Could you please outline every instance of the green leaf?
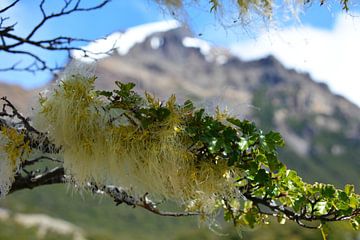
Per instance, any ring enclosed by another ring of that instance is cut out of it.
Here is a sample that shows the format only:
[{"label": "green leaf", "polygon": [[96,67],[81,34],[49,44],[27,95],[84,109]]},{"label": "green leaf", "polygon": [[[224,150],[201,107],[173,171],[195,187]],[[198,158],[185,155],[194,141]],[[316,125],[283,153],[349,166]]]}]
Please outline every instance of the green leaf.
[{"label": "green leaf", "polygon": [[267,154],[266,157],[270,171],[272,172],[276,172],[280,170],[280,169],[283,165],[278,159],[276,155],[272,154]]},{"label": "green leaf", "polygon": [[162,121],[166,119],[170,114],[171,113],[169,109],[162,107],[161,107],[157,109],[156,112],[156,118],[160,121]]},{"label": "green leaf", "polygon": [[232,124],[240,128],[241,128],[241,126],[242,122],[238,119],[232,118],[227,118],[227,121]]},{"label": "green leaf", "polygon": [[187,100],[184,102],[183,109],[189,111],[193,111],[195,108],[193,102],[191,100]]},{"label": "green leaf", "polygon": [[266,161],[267,160],[265,155],[263,154],[258,154],[255,159],[258,163],[265,163]]},{"label": "green leaf", "polygon": [[315,209],[319,215],[323,215],[327,213],[327,202],[323,201],[319,201],[321,202],[317,202],[315,205]]},{"label": "green leaf", "polygon": [[246,200],[244,203],[243,211],[246,212],[250,211],[251,210],[253,206],[253,202],[249,200]]},{"label": "green leaf", "polygon": [[336,190],[334,186],[330,185],[327,185],[321,189],[321,194],[326,198],[331,199],[335,197]]},{"label": "green leaf", "polygon": [[129,83],[123,83],[119,81],[115,81],[115,83],[119,88],[121,90],[126,92],[130,92],[136,85],[136,84],[131,82]]},{"label": "green leaf", "polygon": [[349,198],[349,207],[355,209],[360,207],[359,204],[360,206],[360,199],[354,195],[351,195]]},{"label": "green leaf", "polygon": [[306,205],[307,201],[305,197],[303,196],[299,197],[301,198],[296,199],[293,205],[293,207],[296,212],[300,212],[301,209]]},{"label": "green leaf", "polygon": [[248,142],[246,138],[241,137],[240,140],[241,141],[237,143],[239,148],[239,150],[244,151],[248,149],[249,147],[249,146]]},{"label": "green leaf", "polygon": [[339,200],[346,203],[349,202],[349,198],[347,194],[344,192],[339,192],[338,196]]},{"label": "green leaf", "polygon": [[247,120],[242,121],[238,119],[232,118],[227,118],[227,121],[232,124],[238,127],[239,127],[243,134],[244,135],[252,135],[256,133],[257,133],[257,129],[254,123]]},{"label": "green leaf", "polygon": [[344,192],[348,195],[351,195],[349,194],[354,193],[354,185],[346,184],[344,188]]},{"label": "green leaf", "polygon": [[267,184],[270,180],[269,174],[264,169],[260,169],[256,175],[255,176],[254,180],[259,183],[263,185]]},{"label": "green leaf", "polygon": [[241,128],[242,132],[246,135],[252,135],[256,133],[257,131],[257,129],[254,123],[247,120],[244,120],[241,124]]},{"label": "green leaf", "polygon": [[233,128],[227,127],[226,127],[222,134],[224,137],[225,141],[229,143],[232,142],[238,141],[239,139],[236,132]]},{"label": "green leaf", "polygon": [[255,214],[251,212],[247,212],[245,215],[245,219],[250,228],[254,228],[256,223],[257,223],[256,215]]},{"label": "green leaf", "polygon": [[224,212],[224,220],[228,222],[232,220],[232,213],[230,211],[226,210]]},{"label": "green leaf", "polygon": [[113,93],[110,91],[109,91],[100,90],[96,91],[96,94],[99,96],[103,96],[108,97],[108,98],[112,96]]},{"label": "green leaf", "polygon": [[204,114],[205,110],[206,109],[201,109],[197,111],[196,111],[194,115],[195,121],[200,121],[202,118]]},{"label": "green leaf", "polygon": [[273,144],[274,146],[278,146],[283,147],[285,143],[280,133],[272,131],[271,131],[265,135],[265,138],[267,142]]},{"label": "green leaf", "polygon": [[341,201],[337,203],[337,207],[344,212],[343,214],[349,214],[353,211],[352,210],[349,205],[350,201],[350,199],[348,195],[344,192],[343,191],[339,191],[338,195],[337,200]]}]

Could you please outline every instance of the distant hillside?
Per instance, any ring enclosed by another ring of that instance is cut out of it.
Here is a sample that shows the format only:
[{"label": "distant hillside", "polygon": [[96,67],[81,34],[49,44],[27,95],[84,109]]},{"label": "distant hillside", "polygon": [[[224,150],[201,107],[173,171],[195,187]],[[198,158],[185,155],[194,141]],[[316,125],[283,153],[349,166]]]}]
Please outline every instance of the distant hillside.
[{"label": "distant hillside", "polygon": [[[290,168],[294,168],[308,181],[321,181],[333,183],[340,187],[346,183],[355,183],[358,193],[360,189],[360,109],[342,97],[334,95],[326,85],[314,82],[308,75],[286,68],[272,56],[255,61],[246,62],[232,55],[228,50],[217,48],[201,40],[194,38],[189,31],[171,21],[170,25],[154,24],[137,27],[122,33],[114,33],[108,40],[116,40],[117,49],[111,56],[101,55],[97,62],[96,73],[98,77],[97,86],[102,89],[113,89],[115,80],[136,82],[138,90],[149,90],[164,99],[174,93],[178,94],[178,102],[188,98],[195,100],[197,104],[210,110],[219,105],[223,108],[228,107],[230,114],[256,121],[263,129],[278,129],[286,140],[287,146],[281,150],[281,158]],[[86,232],[88,239],[230,239],[237,239],[236,230],[226,227],[218,232],[230,233],[226,236],[220,236],[213,233],[206,228],[198,229],[197,219],[192,218],[172,219],[155,216],[140,209],[133,209],[126,206],[115,207],[109,199],[94,198],[84,193],[80,194],[62,186],[49,186],[30,191],[22,191],[0,201],[0,207],[9,208],[12,212],[31,213],[42,213],[74,223]],[[256,240],[294,239],[321,239],[320,233],[287,225],[276,225],[266,226],[256,231],[244,231],[244,238]],[[18,87],[0,84],[0,95],[5,95],[24,111],[28,111],[30,103],[37,97],[36,91],[27,92]],[[26,239],[28,232],[37,232],[33,229],[23,231],[16,224],[0,223],[0,239],[19,239]],[[355,239],[360,236],[353,232],[333,231],[331,239]],[[101,40],[91,45],[92,50],[100,49],[115,44],[105,40]],[[77,60],[87,64],[91,61],[75,53]],[[23,238],[16,238],[16,233],[22,234]],[[142,37],[134,38],[140,32]]]},{"label": "distant hillside", "polygon": [[0,97],[6,96],[14,105],[18,107],[21,112],[30,112],[32,106],[33,108],[34,104],[35,103],[36,103],[39,90],[35,90],[27,91],[20,87],[19,86],[2,83],[0,81]]}]

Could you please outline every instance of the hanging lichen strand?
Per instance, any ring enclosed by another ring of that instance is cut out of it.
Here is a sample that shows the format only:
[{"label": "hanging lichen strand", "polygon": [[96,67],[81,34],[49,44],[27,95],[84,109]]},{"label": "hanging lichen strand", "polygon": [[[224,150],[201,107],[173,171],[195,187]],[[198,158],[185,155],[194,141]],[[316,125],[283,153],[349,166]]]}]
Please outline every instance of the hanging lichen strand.
[{"label": "hanging lichen strand", "polygon": [[2,127],[0,129],[0,198],[4,197],[8,192],[14,180],[16,171],[17,171],[22,161],[28,157],[31,151],[29,146],[29,142],[25,140],[25,137],[23,133],[14,128]]},{"label": "hanging lichen strand", "polygon": [[[312,184],[304,183],[295,171],[289,170],[278,160],[276,148],[285,144],[278,132],[263,133],[250,121],[233,118],[217,110],[214,117],[205,113],[204,109],[196,109],[190,100],[181,105],[176,104],[174,95],[166,102],[161,102],[146,92],[144,98],[133,91],[134,84],[117,82],[118,89],[111,91],[95,91],[94,86],[95,77],[89,78],[78,75],[74,75],[62,80],[54,91],[40,99],[41,108],[36,118],[37,127],[49,135],[62,152],[64,160],[64,168],[79,186],[84,186],[89,182],[101,185],[108,184],[116,185],[126,189],[134,194],[150,193],[152,197],[164,198],[175,201],[186,207],[188,211],[197,211],[208,217],[213,216],[220,209],[224,209],[225,219],[231,221],[236,225],[247,225],[252,227],[257,223],[266,222],[269,214],[277,216],[282,224],[287,218],[306,226],[302,221],[331,221],[350,220],[355,229],[359,226],[360,199],[352,185],[346,185],[344,190],[338,190],[332,185],[316,183]],[[262,209],[259,204],[267,207]]]}]

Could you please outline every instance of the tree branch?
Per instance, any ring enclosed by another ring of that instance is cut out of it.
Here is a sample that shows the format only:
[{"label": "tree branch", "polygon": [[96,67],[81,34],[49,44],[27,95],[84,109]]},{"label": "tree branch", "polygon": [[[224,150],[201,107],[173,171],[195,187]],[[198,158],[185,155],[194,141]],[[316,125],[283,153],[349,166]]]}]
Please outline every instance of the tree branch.
[{"label": "tree branch", "polygon": [[[297,213],[291,209],[286,208],[286,207],[281,205],[277,205],[273,200],[264,198],[255,197],[249,193],[245,193],[244,195],[247,199],[252,201],[257,206],[260,213],[268,215],[277,215],[277,213],[282,213],[289,219],[294,221],[303,227],[313,229],[317,229],[322,227],[321,223],[316,226],[307,225],[302,221],[313,222],[326,222],[343,221],[348,220],[357,216],[360,216],[360,208],[353,210],[351,214],[345,215],[342,214],[341,211],[337,211],[333,210],[326,214],[320,215],[315,215],[313,211],[311,214],[307,214],[307,212],[303,210],[301,214]],[[271,210],[271,212],[267,212],[260,207],[261,205]]]},{"label": "tree branch", "polygon": [[[37,134],[40,134],[40,132],[30,125],[29,121],[30,120],[26,118],[20,113],[19,113],[15,106],[8,100],[6,96],[2,97],[1,96],[1,100],[5,101],[5,104],[3,104],[3,110],[4,111],[0,112],[0,116],[6,116],[11,118],[16,117],[21,121],[24,126],[28,131],[33,132]],[[10,115],[6,110],[7,105],[11,109],[12,113]]]},{"label": "tree branch", "polygon": [[25,189],[32,189],[41,186],[56,184],[65,183],[66,179],[64,169],[63,167],[57,167],[50,170],[40,174],[31,173],[25,176],[21,176],[20,174],[16,176],[15,175],[15,180],[13,183],[9,192],[9,194],[13,193],[13,192]]},{"label": "tree branch", "polygon": [[[101,0],[99,3],[89,7],[81,7],[81,0],[70,0],[64,1],[64,5],[59,10],[52,13],[47,13],[44,7],[46,0],[42,0],[39,6],[42,15],[42,19],[32,28],[29,33],[24,36],[18,35],[11,33],[15,28],[16,23],[8,26],[3,26],[4,22],[10,18],[6,17],[0,17],[0,50],[13,55],[26,56],[33,60],[33,62],[24,66],[20,66],[23,61],[17,61],[13,64],[7,67],[1,67],[0,71],[24,71],[34,73],[38,71],[48,71],[54,74],[58,71],[63,69],[63,67],[49,65],[46,60],[34,51],[21,49],[18,47],[30,46],[49,51],[66,51],[71,59],[71,51],[77,50],[83,52],[84,57],[85,56],[100,54],[106,54],[112,52],[113,49],[102,53],[94,53],[82,48],[73,45],[79,42],[89,42],[92,40],[63,36],[58,36],[50,39],[34,40],[33,38],[36,34],[49,20],[76,13],[77,12],[86,12],[96,10],[101,8],[108,4],[111,0]],[[16,5],[19,0],[17,0],[8,6],[0,10],[0,13],[4,13]]]},{"label": "tree branch", "polygon": [[[177,217],[194,216],[201,214],[197,212],[179,212],[163,211],[157,208],[156,204],[147,198],[147,193],[143,196],[139,198],[129,195],[126,191],[119,187],[111,186],[113,185],[104,186],[99,189],[95,184],[89,183],[87,188],[95,194],[107,195],[112,198],[117,205],[124,203],[129,206],[135,207],[139,207],[158,215],[163,216]],[[20,190],[27,189],[31,189],[42,186],[56,184],[62,184],[66,182],[67,178],[63,167],[57,167],[50,170],[40,174],[35,174],[33,171],[25,176],[19,174],[16,176],[9,193],[10,194]]]},{"label": "tree branch", "polygon": [[117,205],[124,203],[127,205],[134,207],[140,207],[155,214],[162,216],[178,217],[191,216],[195,216],[201,214],[198,212],[179,212],[163,211],[157,208],[156,204],[147,198],[148,193],[146,193],[141,197],[138,198],[130,195],[124,190],[122,188],[110,185],[99,188],[94,184],[89,183],[88,187],[93,193],[102,194],[106,194],[112,198]]}]

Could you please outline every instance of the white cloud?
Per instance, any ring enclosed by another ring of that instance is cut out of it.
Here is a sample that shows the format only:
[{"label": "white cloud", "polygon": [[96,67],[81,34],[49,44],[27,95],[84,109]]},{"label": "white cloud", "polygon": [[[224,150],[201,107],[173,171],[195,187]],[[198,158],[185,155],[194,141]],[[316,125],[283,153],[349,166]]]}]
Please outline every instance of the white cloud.
[{"label": "white cloud", "polygon": [[315,80],[327,83],[333,92],[343,95],[353,102],[360,106],[360,25],[360,18],[342,14],[337,17],[333,29],[329,30],[320,29],[308,26],[296,27],[280,30],[274,30],[262,33],[256,40],[248,41],[235,44],[231,47],[234,53],[245,60],[251,60],[271,54],[280,60],[285,66],[310,73]]}]

